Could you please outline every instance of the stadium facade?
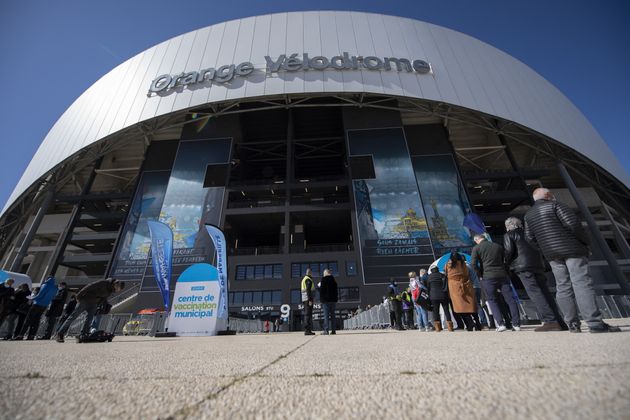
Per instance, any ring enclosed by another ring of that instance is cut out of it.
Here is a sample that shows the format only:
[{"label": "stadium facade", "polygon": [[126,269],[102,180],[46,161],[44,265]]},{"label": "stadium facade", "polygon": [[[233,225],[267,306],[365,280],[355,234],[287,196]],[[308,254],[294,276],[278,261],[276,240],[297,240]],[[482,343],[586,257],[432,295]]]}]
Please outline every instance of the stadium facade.
[{"label": "stadium facade", "polygon": [[224,229],[229,249],[230,312],[234,315],[278,316],[282,305],[299,310],[299,280],[308,266],[319,276],[325,267],[332,269],[340,285],[340,312],[379,302],[389,278],[404,282],[407,272],[425,266],[450,249],[468,250],[473,243],[463,221],[473,213],[479,214],[494,240],[502,240],[504,218],[523,215],[531,203],[531,190],[538,186],[548,187],[580,213],[594,241],[591,267],[599,294],[621,304],[609,311],[620,311],[630,268],[630,178],[589,122],[564,95],[526,65],[487,44],[456,31],[406,18],[354,12],[312,11],[258,16],[217,24],[172,38],[127,60],[97,81],[68,108],[46,136],[3,210],[0,221],[2,232],[1,262],[3,269],[28,273],[36,283],[51,271],[75,288],[102,276],[114,276],[130,283],[120,310],[160,307],[161,298],[152,273],[147,220],[160,220],[170,225],[175,237],[173,280],[190,264],[212,260],[213,251],[203,223],[212,223]]}]

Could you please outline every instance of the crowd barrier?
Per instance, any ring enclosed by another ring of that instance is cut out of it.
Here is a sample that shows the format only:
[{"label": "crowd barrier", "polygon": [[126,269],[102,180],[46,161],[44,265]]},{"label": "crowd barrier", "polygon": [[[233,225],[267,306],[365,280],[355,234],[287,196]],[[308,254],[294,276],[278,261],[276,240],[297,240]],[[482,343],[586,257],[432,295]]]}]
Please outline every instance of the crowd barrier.
[{"label": "crowd barrier", "polygon": [[[380,329],[390,327],[389,308],[387,304],[380,304],[344,320],[344,329]],[[630,296],[624,295],[606,295],[596,297],[597,303],[603,317],[608,319],[619,318],[630,318]],[[533,304],[530,300],[520,300],[519,306],[522,322],[529,323],[537,322],[540,318]]]}]

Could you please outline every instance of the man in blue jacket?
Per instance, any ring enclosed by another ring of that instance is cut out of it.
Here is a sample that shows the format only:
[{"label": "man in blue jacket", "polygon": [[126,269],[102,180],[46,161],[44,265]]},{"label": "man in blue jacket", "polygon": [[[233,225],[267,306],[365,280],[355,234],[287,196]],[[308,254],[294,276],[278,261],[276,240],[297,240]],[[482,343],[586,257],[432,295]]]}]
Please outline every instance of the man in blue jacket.
[{"label": "man in blue jacket", "polygon": [[27,335],[27,340],[32,340],[34,339],[39,327],[41,317],[55,296],[58,289],[54,276],[51,274],[41,285],[38,294],[32,297],[32,304],[26,316],[26,319],[22,330],[16,339],[22,339],[26,333]]}]

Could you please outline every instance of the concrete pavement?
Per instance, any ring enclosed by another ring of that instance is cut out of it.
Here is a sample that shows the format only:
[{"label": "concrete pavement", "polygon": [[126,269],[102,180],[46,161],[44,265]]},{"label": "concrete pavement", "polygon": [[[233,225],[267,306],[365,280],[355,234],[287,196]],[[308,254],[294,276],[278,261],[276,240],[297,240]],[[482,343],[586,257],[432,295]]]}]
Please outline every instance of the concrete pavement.
[{"label": "concrete pavement", "polygon": [[138,337],[117,337],[113,343],[87,344],[44,342],[0,342],[0,418],[34,419],[39,418],[354,418],[513,418],[630,419],[630,319],[610,322],[622,326],[623,333],[607,334],[534,333],[530,326],[519,332],[442,333],[378,331],[339,332],[336,336],[306,337],[299,333],[287,333],[217,337],[157,339]]}]

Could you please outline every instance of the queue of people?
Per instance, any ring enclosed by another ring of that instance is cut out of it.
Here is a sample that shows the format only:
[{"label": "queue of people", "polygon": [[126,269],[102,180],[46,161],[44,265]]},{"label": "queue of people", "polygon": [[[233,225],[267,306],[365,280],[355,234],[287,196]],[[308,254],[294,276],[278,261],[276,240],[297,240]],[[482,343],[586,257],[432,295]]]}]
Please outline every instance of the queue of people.
[{"label": "queue of people", "polygon": [[[57,342],[64,342],[64,337],[73,321],[84,312],[88,313],[81,329],[81,336],[87,336],[92,325],[93,318],[99,309],[107,304],[107,300],[114,292],[121,291],[124,287],[124,283],[111,278],[94,282],[85,286],[68,300],[68,291],[66,282],[57,283],[54,276],[50,274],[42,284],[31,292],[27,284],[20,284],[17,289],[13,289],[14,279],[8,279],[0,284],[0,329],[6,324],[6,333],[3,340],[47,340],[55,336]],[[46,327],[42,336],[37,336],[42,317],[46,318]]]},{"label": "queue of people", "polygon": [[[497,332],[521,330],[521,320],[517,296],[510,280],[510,272],[519,278],[539,315],[542,325],[533,330],[537,332],[560,331],[581,332],[579,312],[592,333],[619,332],[619,328],[605,323],[597,306],[592,279],[588,272],[589,240],[576,214],[566,204],[558,202],[548,189],[538,188],[533,192],[534,204],[525,215],[525,223],[512,216],[505,221],[506,232],[503,246],[491,241],[488,234],[475,234],[470,265],[458,251],[452,251],[442,273],[437,266],[432,267],[427,275],[427,269],[409,273],[409,288],[399,293],[394,279],[390,280],[384,301],[389,306],[391,327],[396,329],[417,328],[426,331],[455,330],[453,318],[459,328],[470,331],[494,328]],[[543,258],[548,261],[556,281],[556,299],[548,289]],[[482,306],[482,294],[488,306]],[[410,320],[415,311],[416,323]],[[432,313],[433,327],[429,322]],[[440,314],[444,316],[444,326]]]}]

